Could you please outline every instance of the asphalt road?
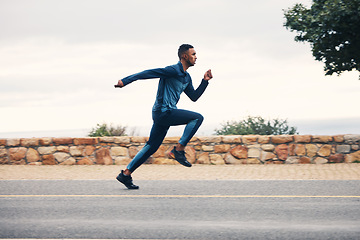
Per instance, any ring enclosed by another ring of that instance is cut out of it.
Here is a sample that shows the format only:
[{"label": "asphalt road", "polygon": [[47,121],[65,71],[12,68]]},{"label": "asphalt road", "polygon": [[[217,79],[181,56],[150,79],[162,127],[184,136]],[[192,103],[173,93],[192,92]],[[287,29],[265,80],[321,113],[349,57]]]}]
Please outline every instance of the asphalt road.
[{"label": "asphalt road", "polygon": [[360,239],[360,180],[343,181],[293,180],[273,180],[203,181],[199,180],[189,181],[136,181],[140,186],[140,190],[128,190],[115,180],[5,180],[0,182],[0,238],[51,238],[62,239],[66,238],[77,239],[197,239]]}]

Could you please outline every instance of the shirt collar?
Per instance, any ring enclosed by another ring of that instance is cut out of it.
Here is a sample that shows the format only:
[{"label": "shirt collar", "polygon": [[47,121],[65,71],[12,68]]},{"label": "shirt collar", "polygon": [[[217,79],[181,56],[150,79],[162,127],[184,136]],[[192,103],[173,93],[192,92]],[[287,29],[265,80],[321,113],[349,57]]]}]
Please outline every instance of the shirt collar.
[{"label": "shirt collar", "polygon": [[180,60],[178,63],[178,65],[182,73],[183,72],[185,75],[185,72],[182,64]]}]

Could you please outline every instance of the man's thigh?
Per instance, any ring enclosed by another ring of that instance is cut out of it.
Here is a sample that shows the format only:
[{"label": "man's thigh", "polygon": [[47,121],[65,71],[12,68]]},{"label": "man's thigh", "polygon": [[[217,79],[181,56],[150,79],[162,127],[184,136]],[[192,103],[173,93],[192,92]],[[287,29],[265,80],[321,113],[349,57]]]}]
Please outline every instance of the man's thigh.
[{"label": "man's thigh", "polygon": [[173,110],[172,110],[161,119],[161,125],[170,126],[184,125],[189,123],[191,121],[197,119],[198,119],[202,116],[198,113],[186,110],[180,109],[175,109]]}]

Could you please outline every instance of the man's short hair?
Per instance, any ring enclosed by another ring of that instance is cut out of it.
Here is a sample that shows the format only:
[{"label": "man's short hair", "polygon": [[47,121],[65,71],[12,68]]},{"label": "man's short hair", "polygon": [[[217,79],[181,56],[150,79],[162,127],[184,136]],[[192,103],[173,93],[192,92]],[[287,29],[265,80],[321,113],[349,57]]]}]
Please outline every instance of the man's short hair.
[{"label": "man's short hair", "polygon": [[194,48],[192,45],[188,44],[183,44],[179,47],[178,52],[178,56],[180,60],[182,56],[186,51],[187,51],[192,48]]}]

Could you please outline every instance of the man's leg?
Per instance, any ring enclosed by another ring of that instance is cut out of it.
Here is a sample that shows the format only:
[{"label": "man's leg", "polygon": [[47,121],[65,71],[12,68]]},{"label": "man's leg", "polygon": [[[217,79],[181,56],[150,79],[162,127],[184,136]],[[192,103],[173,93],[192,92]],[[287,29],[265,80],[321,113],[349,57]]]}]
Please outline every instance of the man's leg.
[{"label": "man's leg", "polygon": [[137,154],[129,164],[126,170],[127,170],[131,173],[133,172],[141,165],[153,154],[157,151],[166,135],[169,128],[169,127],[157,124],[154,123],[151,130],[150,136],[148,141],[145,145]]},{"label": "man's leg", "polygon": [[133,172],[149,158],[152,154],[156,152],[165,137],[169,127],[165,126],[162,126],[154,123],[152,128],[148,142],[145,145],[136,155],[124,171],[120,171],[122,172],[117,176],[117,180],[122,183],[129,189],[138,189],[139,187],[133,184],[131,174]]},{"label": "man's leg", "polygon": [[166,122],[172,126],[178,125],[182,125],[186,124],[183,134],[177,145],[171,152],[169,155],[176,160],[181,164],[187,167],[191,167],[191,163],[188,162],[185,156],[185,152],[184,151],[186,146],[190,140],[195,134],[202,123],[204,118],[201,114],[195,112],[184,110],[175,109],[171,111],[171,113],[167,115]]},{"label": "man's leg", "polygon": [[204,119],[202,115],[198,113],[186,110],[178,109],[174,109],[164,118],[163,122],[166,122],[169,126],[184,125],[186,124],[186,126],[179,142],[182,146],[186,146],[190,140],[195,134],[199,128],[202,123]]}]

